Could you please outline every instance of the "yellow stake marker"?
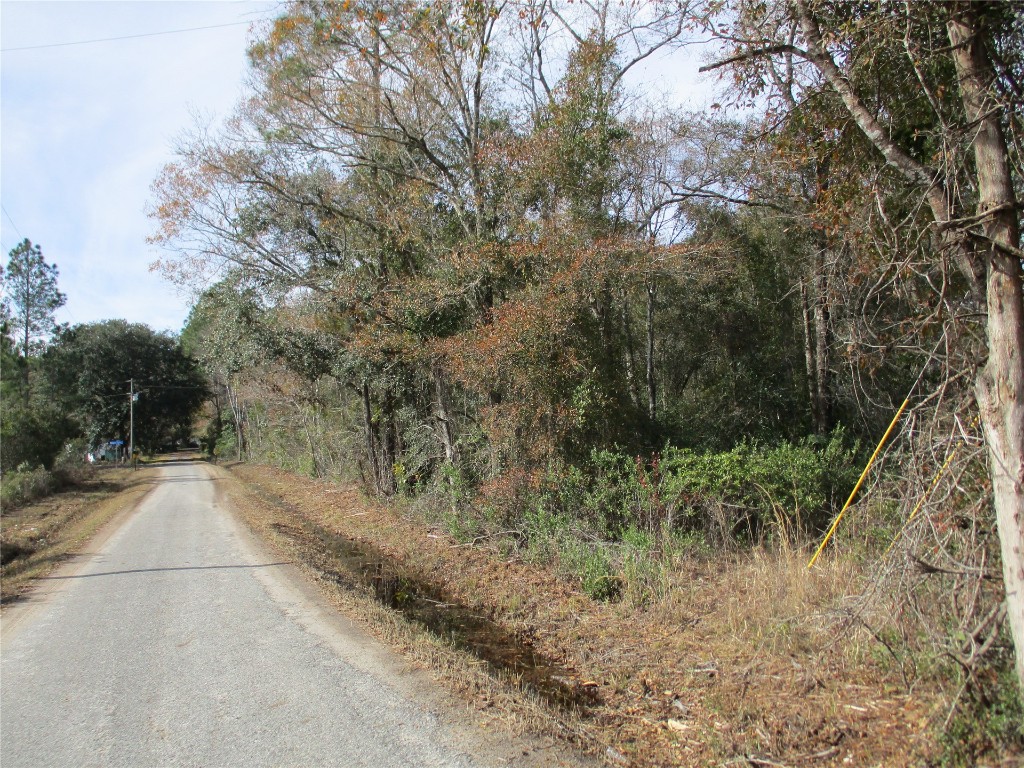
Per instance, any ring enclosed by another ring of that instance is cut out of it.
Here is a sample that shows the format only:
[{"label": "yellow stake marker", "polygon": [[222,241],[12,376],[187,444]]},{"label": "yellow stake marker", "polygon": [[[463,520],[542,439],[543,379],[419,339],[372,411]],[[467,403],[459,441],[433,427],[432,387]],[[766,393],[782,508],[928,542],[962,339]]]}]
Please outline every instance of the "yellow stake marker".
[{"label": "yellow stake marker", "polygon": [[925,494],[919,500],[905,522],[883,554],[883,559],[888,555],[925,503],[930,498],[943,474],[957,454],[957,448],[954,448],[947,457],[941,467],[934,475]]},{"label": "yellow stake marker", "polygon": [[898,410],[865,467],[842,509],[835,519],[832,525],[826,534],[822,542],[807,566],[808,569],[812,568],[836,530],[842,518],[864,482],[869,471],[896,424],[909,403],[910,398],[908,395]]},{"label": "yellow stake marker", "polygon": [[[926,492],[917,503],[904,524],[898,532],[882,556],[883,560],[888,555],[923,506],[933,493],[941,477],[957,455],[960,445],[956,445],[950,452],[941,466],[933,477]],[[974,418],[970,424],[969,429],[973,429],[980,418],[980,415]],[[966,437],[961,437],[961,440],[966,440]]]}]

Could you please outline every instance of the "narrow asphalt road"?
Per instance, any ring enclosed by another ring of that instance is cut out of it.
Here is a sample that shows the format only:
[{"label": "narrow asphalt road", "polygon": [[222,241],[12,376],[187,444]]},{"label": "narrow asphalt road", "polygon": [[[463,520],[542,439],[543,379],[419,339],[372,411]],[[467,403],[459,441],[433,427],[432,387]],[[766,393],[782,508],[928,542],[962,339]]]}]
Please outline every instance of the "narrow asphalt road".
[{"label": "narrow asphalt road", "polygon": [[184,462],[165,466],[154,489],[116,532],[75,563],[50,577],[41,593],[6,614],[0,657],[0,757],[3,768],[22,766],[373,766],[466,766],[492,763],[496,755],[483,753],[469,728],[425,701],[422,678],[317,603],[288,564],[277,563],[216,501],[216,475],[204,464]]}]

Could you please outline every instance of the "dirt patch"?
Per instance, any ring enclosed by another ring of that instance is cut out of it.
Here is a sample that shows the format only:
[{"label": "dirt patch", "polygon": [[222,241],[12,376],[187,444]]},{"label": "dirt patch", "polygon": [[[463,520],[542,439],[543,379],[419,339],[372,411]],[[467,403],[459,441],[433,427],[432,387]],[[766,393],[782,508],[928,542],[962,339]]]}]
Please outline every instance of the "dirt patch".
[{"label": "dirt patch", "polygon": [[152,486],[154,478],[153,468],[144,468],[134,471],[128,468],[110,467],[97,470],[91,477],[84,479],[74,487],[12,511],[5,510],[0,519],[0,605],[5,607],[21,599],[36,579],[47,574],[74,553],[103,527],[120,513],[132,508]]},{"label": "dirt patch", "polygon": [[[566,740],[616,765],[910,766],[927,763],[934,749],[933,726],[941,715],[939,698],[923,682],[910,695],[896,671],[851,629],[845,636],[812,615],[766,620],[765,601],[794,601],[793,591],[813,593],[826,585],[807,582],[808,577],[782,560],[759,564],[744,556],[688,563],[665,598],[651,605],[595,602],[550,564],[529,563],[491,547],[462,545],[441,532],[363,498],[357,490],[303,478],[273,468],[240,464],[229,469],[246,487],[229,490],[233,505],[254,530],[318,576],[335,603],[374,633],[431,668],[483,711]],[[819,576],[841,582],[846,573]]]}]

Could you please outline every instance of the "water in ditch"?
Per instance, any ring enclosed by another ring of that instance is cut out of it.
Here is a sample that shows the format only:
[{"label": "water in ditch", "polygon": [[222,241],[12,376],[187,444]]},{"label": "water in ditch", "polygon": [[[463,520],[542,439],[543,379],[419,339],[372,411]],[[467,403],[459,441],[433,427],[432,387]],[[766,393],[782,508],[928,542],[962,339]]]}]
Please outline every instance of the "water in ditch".
[{"label": "water in ditch", "polygon": [[351,540],[304,520],[301,532],[292,527],[275,526],[288,535],[300,535],[315,545],[324,557],[315,567],[342,586],[369,589],[377,600],[459,649],[469,652],[487,664],[493,671],[519,681],[525,687],[552,705],[584,712],[599,701],[594,687],[575,684],[569,671],[553,660],[535,651],[529,639],[517,636],[466,605],[450,599],[440,587],[412,577],[389,557],[371,544]]}]

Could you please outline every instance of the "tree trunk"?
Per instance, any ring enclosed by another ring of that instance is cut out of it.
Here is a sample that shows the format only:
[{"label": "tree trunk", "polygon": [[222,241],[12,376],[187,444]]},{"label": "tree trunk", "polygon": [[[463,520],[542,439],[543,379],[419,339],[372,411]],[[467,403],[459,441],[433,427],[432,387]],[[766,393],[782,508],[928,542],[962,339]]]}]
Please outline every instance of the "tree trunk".
[{"label": "tree trunk", "polygon": [[630,305],[628,295],[624,291],[622,299],[622,309],[621,313],[623,332],[626,347],[624,360],[626,369],[627,383],[632,403],[635,408],[640,408],[640,396],[637,369],[637,362],[635,344],[630,319]]},{"label": "tree trunk", "polygon": [[451,464],[457,464],[459,460],[459,454],[452,423],[449,391],[443,372],[440,366],[436,364],[432,367],[432,375],[435,387],[438,429],[445,454],[446,461]]},{"label": "tree trunk", "polygon": [[646,378],[648,401],[648,415],[653,422],[657,416],[657,399],[654,356],[655,352],[655,337],[654,314],[656,294],[656,289],[653,281],[647,284],[647,292],[648,296],[646,318]]},{"label": "tree trunk", "polygon": [[381,475],[380,485],[381,491],[385,496],[393,496],[397,489],[395,474],[395,466],[398,455],[398,431],[395,410],[394,396],[390,392],[385,395],[383,405],[383,433],[381,441],[381,458],[379,467]]},{"label": "tree trunk", "polygon": [[[289,401],[296,414],[307,444],[311,465],[311,476],[317,478],[322,477],[321,466],[317,456],[315,432],[315,405],[311,403],[305,404],[299,398],[290,398]],[[307,414],[307,408],[314,409],[312,420]],[[311,430],[311,420],[313,428]]]},{"label": "tree trunk", "polygon": [[800,288],[801,305],[804,336],[804,347],[807,387],[813,428],[815,434],[821,434],[819,430],[821,419],[819,408],[817,378],[817,367],[815,361],[815,346],[811,315],[811,311],[806,282],[801,279]]},{"label": "tree trunk", "polygon": [[830,334],[830,312],[828,302],[828,286],[825,263],[825,250],[821,249],[815,254],[814,275],[815,289],[813,311],[816,349],[815,354],[815,391],[817,420],[815,426],[816,434],[826,435],[832,429],[832,394],[830,356],[831,341]]},{"label": "tree trunk", "polygon": [[1019,683],[1024,689],[1024,359],[1024,301],[1017,202],[1011,176],[1007,144],[989,88],[993,78],[975,6],[968,2],[958,6],[947,27],[959,80],[960,93],[968,120],[975,126],[974,152],[978,184],[978,214],[986,214],[976,255],[984,258],[987,267],[986,288],[988,358],[975,385],[987,442],[997,527],[1000,541],[1009,628],[1014,643],[1016,668]]},{"label": "tree trunk", "polygon": [[370,472],[373,479],[374,490],[377,494],[382,493],[381,484],[381,477],[376,449],[369,387],[368,382],[364,381],[361,389],[363,409],[365,441]]},{"label": "tree trunk", "polygon": [[237,396],[237,392],[229,385],[225,385],[226,392],[231,410],[234,423],[236,440],[236,456],[238,461],[242,461],[245,451],[245,439],[244,414]]},{"label": "tree trunk", "polygon": [[28,289],[29,281],[26,275],[25,282],[26,289],[24,298],[26,307],[24,320],[23,351],[24,366],[23,369],[23,403],[25,408],[28,409],[30,400],[30,352],[29,348],[30,338],[31,316],[28,308],[30,299],[30,293]]},{"label": "tree trunk", "polygon": [[1024,359],[1024,299],[1017,201],[1011,176],[1008,145],[1000,122],[1001,110],[989,91],[994,79],[983,37],[977,4],[965,1],[953,6],[947,29],[966,118],[974,133],[973,143],[981,233],[971,229],[970,222],[954,224],[951,183],[941,173],[915,160],[899,146],[863,102],[823,47],[820,29],[805,0],[795,1],[808,49],[807,56],[835,90],[867,138],[906,179],[925,189],[927,202],[944,241],[976,291],[983,287],[987,313],[988,358],[975,386],[987,445],[994,506],[1002,559],[1008,622],[1014,646],[1018,684],[1024,690]]}]

